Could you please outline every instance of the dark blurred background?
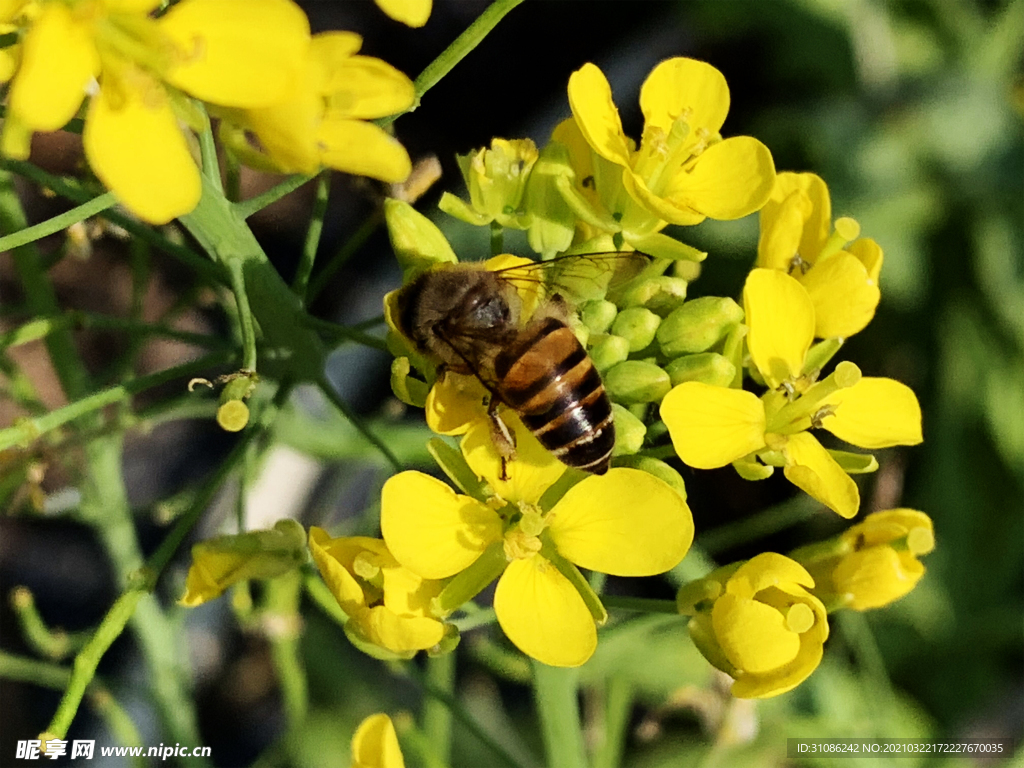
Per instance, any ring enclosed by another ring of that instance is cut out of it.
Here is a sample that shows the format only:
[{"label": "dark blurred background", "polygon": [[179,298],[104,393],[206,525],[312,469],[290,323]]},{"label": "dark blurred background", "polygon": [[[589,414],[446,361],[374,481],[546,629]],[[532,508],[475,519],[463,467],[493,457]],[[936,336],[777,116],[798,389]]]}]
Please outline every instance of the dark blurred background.
[{"label": "dark blurred background", "polygon": [[[934,519],[938,549],[925,559],[929,574],[910,596],[870,615],[837,618],[822,668],[797,692],[760,705],[730,704],[733,720],[713,717],[713,678],[686,638],[682,623],[646,622],[609,640],[582,674],[599,689],[612,670],[629,677],[638,696],[624,765],[684,765],[704,754],[702,727],[738,745],[722,765],[781,765],[785,736],[961,735],[1022,737],[1024,718],[1024,135],[1023,2],[768,0],[642,2],[527,0],[425,97],[420,108],[396,121],[397,134],[415,160],[435,153],[445,173],[417,206],[445,230],[462,259],[487,255],[487,235],[436,211],[441,190],[464,193],[454,156],[499,138],[529,137],[541,145],[569,111],[565,91],[569,74],[590,60],[607,73],[628,134],[640,136],[639,87],[656,62],[679,54],[709,61],[727,76],[733,103],[722,133],[755,135],[771,149],[778,169],[819,173],[831,189],[834,216],[851,215],[885,250],[878,315],[841,353],[869,374],[898,377],[918,393],[924,414],[924,445],[879,452],[880,471],[862,482],[863,512],[900,506],[924,510]],[[117,594],[115,580],[91,531],[62,516],[74,507],[74,471],[47,476],[48,515],[30,515],[18,499],[0,520],[0,650],[28,654],[7,599],[15,585],[29,586],[47,623],[74,631],[94,627]],[[199,727],[219,766],[249,765],[281,736],[285,724],[266,643],[257,632],[242,632],[225,599],[179,616],[199,706]],[[379,463],[347,452],[321,433],[344,429],[312,392],[298,392],[294,428],[281,436],[293,448],[272,456],[249,509],[253,527],[288,514],[339,531],[372,533],[374,498],[385,476]],[[415,708],[418,689],[352,648],[336,625],[309,606],[303,641],[312,704],[305,728],[260,765],[328,766],[342,762],[353,725],[371,711]],[[806,504],[781,477],[750,485],[728,470],[698,473],[683,468],[701,545],[720,562],[807,543],[843,528],[837,517],[823,515],[750,539],[734,534],[742,520],[771,507],[786,515]],[[124,467],[144,547],[154,548],[165,532],[165,502],[222,458],[233,441],[205,422],[191,421],[132,436]],[[414,77],[486,7],[484,1],[437,2],[427,27],[414,31],[389,20],[372,2],[305,2],[314,31],[346,28],[364,35],[363,53],[382,58]],[[505,743],[540,754],[529,696],[500,642],[465,640],[459,650],[459,695]],[[389,439],[407,442],[412,460],[426,461],[413,413],[403,420],[387,386],[390,360],[378,352],[345,348],[332,357],[327,370],[341,393]],[[319,315],[350,324],[380,315],[380,298],[401,281],[383,229],[378,227],[312,307]],[[711,253],[690,295],[737,295],[756,253],[757,217],[735,222],[710,222],[673,234]],[[63,302],[117,308],[130,288],[123,242],[100,240],[88,264],[63,259],[51,272]],[[14,765],[15,740],[33,737],[50,722],[59,694],[27,683],[0,680],[0,766]],[[138,652],[127,635],[114,644],[99,673],[142,731],[145,745],[162,742]],[[250,221],[285,278],[291,279],[313,204],[309,184]],[[319,258],[326,260],[372,215],[380,199],[376,185],[335,174]],[[169,303],[188,293],[192,280],[177,263],[157,260],[151,301]],[[103,722],[84,705],[69,737],[119,744]],[[116,336],[81,339],[90,365],[102,371],[120,350]],[[186,315],[196,329],[221,333],[227,322],[200,294]],[[37,143],[35,162],[73,168],[76,150],[57,140]],[[487,765],[489,759],[472,737],[457,730],[454,765]],[[221,497],[195,534],[200,538],[218,532],[234,501]],[[24,189],[31,217],[40,220],[68,206]],[[168,602],[179,595],[187,560],[184,548],[161,589]],[[0,287],[19,295],[7,254],[0,253]],[[670,597],[671,585],[654,580],[622,588]],[[24,364],[40,381],[50,375],[37,356]],[[246,175],[250,195],[272,180]],[[178,358],[170,351],[150,362],[156,369]],[[320,418],[316,440],[302,426]]]}]

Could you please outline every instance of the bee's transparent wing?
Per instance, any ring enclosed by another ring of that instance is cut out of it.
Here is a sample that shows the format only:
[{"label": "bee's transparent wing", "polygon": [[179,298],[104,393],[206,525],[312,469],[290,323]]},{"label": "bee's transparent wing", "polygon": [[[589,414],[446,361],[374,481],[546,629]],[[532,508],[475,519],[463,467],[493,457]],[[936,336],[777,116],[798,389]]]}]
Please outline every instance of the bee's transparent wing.
[{"label": "bee's transparent wing", "polygon": [[593,299],[603,298],[610,288],[618,287],[639,275],[654,262],[652,257],[636,251],[623,251],[581,254],[571,254],[540,262],[506,268],[495,271],[501,278],[519,286],[542,289],[548,297],[557,294],[577,304]]}]

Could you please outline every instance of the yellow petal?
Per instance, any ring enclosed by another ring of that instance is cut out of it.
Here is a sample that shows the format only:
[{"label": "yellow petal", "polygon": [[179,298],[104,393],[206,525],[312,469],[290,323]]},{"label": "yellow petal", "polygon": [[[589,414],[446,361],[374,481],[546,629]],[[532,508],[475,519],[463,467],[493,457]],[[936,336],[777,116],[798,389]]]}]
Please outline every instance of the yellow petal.
[{"label": "yellow petal", "polygon": [[[354,55],[361,49],[362,39],[359,34],[353,32],[336,30],[318,33],[311,38],[309,52],[310,60],[322,78],[344,66],[348,59]],[[319,88],[321,93],[328,93],[327,80],[319,81]]]},{"label": "yellow petal", "polygon": [[445,583],[439,580],[425,580],[407,568],[398,564],[396,560],[392,563],[382,564],[381,571],[383,578],[384,606],[396,614],[402,616],[423,616],[431,618],[430,601],[440,593]]},{"label": "yellow petal", "polygon": [[827,403],[835,406],[834,413],[821,419],[822,426],[844,441],[863,448],[874,449],[900,445],[915,445],[922,442],[921,413],[917,398],[911,389],[898,381],[886,378],[863,377],[852,387],[838,391],[826,399]]},{"label": "yellow petal", "polygon": [[866,610],[886,605],[902,597],[911,591],[925,572],[925,567],[908,552],[897,552],[890,547],[878,546],[847,554],[831,573],[836,592],[847,597],[846,605],[856,610]]},{"label": "yellow petal", "polygon": [[[351,118],[370,119],[391,115],[405,110],[412,105],[415,95],[413,83],[407,76],[391,65],[379,59],[365,56],[350,56],[343,64],[328,71],[323,93],[328,96],[329,109],[337,111],[338,115]],[[314,38],[314,55],[317,48],[317,38]]]},{"label": "yellow petal", "polygon": [[813,497],[847,519],[854,517],[859,509],[859,492],[855,483],[812,435],[804,432],[789,436],[785,451],[787,462],[784,473],[788,480]]},{"label": "yellow petal", "polygon": [[710,469],[724,466],[752,452],[764,448],[765,416],[763,404],[754,394],[745,391],[712,386],[699,382],[687,382],[673,388],[665,397],[661,405],[660,414],[670,433],[675,450],[685,464],[700,469]]},{"label": "yellow petal", "polygon": [[831,207],[828,189],[824,181],[813,173],[802,173],[784,172],[777,175],[775,185],[771,195],[761,212],[762,227],[766,219],[771,220],[780,213],[778,209],[789,198],[795,194],[804,201],[802,205],[803,219],[797,251],[803,260],[811,264],[815,262],[827,241],[831,231]]},{"label": "yellow petal", "polygon": [[791,193],[780,204],[770,200],[759,212],[760,232],[756,266],[780,270],[788,273],[792,271],[793,261],[799,254],[799,248],[805,221],[811,210],[811,203],[805,194],[798,190]]},{"label": "yellow petal", "polygon": [[402,616],[382,605],[377,605],[353,618],[357,621],[364,636],[376,644],[398,654],[430,648],[438,644],[444,636],[444,626],[442,622],[432,618],[421,616]]},{"label": "yellow petal", "polygon": [[880,292],[877,284],[870,276],[863,263],[854,256],[845,252],[840,252],[817,263],[799,280],[809,294],[814,305],[816,322],[815,336],[819,338],[847,338],[863,329],[873,317],[880,298]]},{"label": "yellow petal", "polygon": [[458,495],[441,481],[418,472],[406,471],[392,477],[383,485],[381,502],[381,530],[388,547],[398,562],[423,578],[436,579],[452,576],[472,564],[489,544],[502,538],[502,526],[500,518],[492,509],[469,497]]},{"label": "yellow petal", "polygon": [[326,531],[315,526],[310,528],[309,537],[310,551],[324,581],[344,611],[351,617],[368,604],[362,588],[350,571],[351,561],[346,565],[337,550],[338,539],[332,539]]},{"label": "yellow petal", "polygon": [[877,284],[879,280],[879,276],[883,261],[883,251],[876,241],[869,238],[861,238],[848,245],[846,250],[863,263],[868,273],[869,278]]},{"label": "yellow petal", "polygon": [[753,600],[726,593],[715,601],[712,611],[712,625],[717,639],[726,657],[738,669],[755,675],[781,667],[796,658],[800,647],[799,634],[788,629],[785,624],[785,617],[775,608]]},{"label": "yellow petal", "polygon": [[352,768],[404,768],[404,762],[393,723],[386,714],[378,713],[368,717],[359,725],[352,739]]},{"label": "yellow petal", "polygon": [[727,592],[746,598],[752,598],[759,592],[770,587],[778,587],[786,591],[792,591],[793,587],[814,587],[814,580],[805,568],[791,558],[772,552],[764,552],[741,565],[729,578],[726,587]]},{"label": "yellow petal", "polygon": [[424,26],[429,18],[432,7],[432,0],[375,0],[379,8],[390,17],[410,27],[417,28]]},{"label": "yellow petal", "polygon": [[[735,698],[765,698],[779,695],[793,689],[807,678],[817,667],[822,659],[824,638],[820,636],[816,629],[800,635],[800,647],[797,656],[789,663],[761,674],[739,674],[730,691]],[[823,615],[820,622],[824,627],[824,633],[827,638],[827,623]]]},{"label": "yellow petal", "polygon": [[768,198],[774,185],[775,171],[771,153],[765,145],[751,137],[741,136],[727,139],[712,145],[704,151],[689,170],[678,170],[664,187],[663,198],[680,208],[689,208],[713,219],[731,220],[743,217],[760,209]]},{"label": "yellow petal", "polygon": [[249,110],[245,113],[248,126],[258,137],[263,149],[281,172],[311,174],[319,169],[320,157],[316,131],[323,109],[322,100],[312,87],[312,72],[305,71],[297,77],[293,88],[278,102],[271,106]]},{"label": "yellow petal", "polygon": [[747,338],[750,354],[756,366],[771,387],[777,387],[784,381],[801,375],[805,356],[814,337],[815,317],[813,304],[805,289],[794,278],[777,270],[758,268],[751,271],[746,281],[743,294],[744,299],[745,319],[749,329]]},{"label": "yellow petal", "polygon": [[568,580],[549,562],[538,554],[530,558],[511,561],[498,582],[494,597],[494,607],[498,622],[506,635],[522,652],[543,663],[558,667],[577,667],[587,661],[596,649],[597,635],[594,620],[582,597]]},{"label": "yellow petal", "polygon": [[425,408],[426,421],[431,430],[439,434],[448,435],[463,435],[475,422],[487,419],[488,403],[491,395],[477,377],[447,372],[443,377],[437,380],[428,393]]},{"label": "yellow petal", "polygon": [[228,106],[247,108],[268,106],[279,100],[293,84],[297,72],[304,64],[309,44],[309,23],[299,6],[289,0],[184,0],[171,8],[159,21],[162,30],[177,46],[181,54],[177,64],[165,75],[168,82],[200,99]]},{"label": "yellow petal", "polygon": [[644,471],[625,468],[612,468],[604,476],[590,476],[569,490],[548,515],[550,537],[561,556],[582,567],[617,576],[647,576],[662,573],[674,567],[683,559],[692,542],[694,531],[692,516],[684,499],[665,482]]},{"label": "yellow petal", "polygon": [[162,86],[142,73],[134,72],[119,86],[105,79],[98,95],[92,99],[86,119],[83,140],[86,157],[100,181],[115,193],[122,202],[142,219],[155,224],[163,224],[192,210],[198,202],[201,192],[199,173]]},{"label": "yellow petal", "polygon": [[629,166],[630,152],[617,109],[613,101],[610,85],[600,69],[592,63],[588,63],[570,76],[568,87],[569,102],[579,129],[595,152],[610,161],[623,166]]},{"label": "yellow petal", "polygon": [[52,131],[61,128],[74,116],[85,96],[85,89],[90,80],[99,73],[100,65],[98,55],[86,25],[75,23],[68,5],[62,3],[50,3],[43,6],[41,12],[24,39],[21,66],[11,86],[9,97],[9,107],[25,126],[34,130]]},{"label": "yellow petal", "polygon": [[[649,212],[669,223],[686,226],[690,226],[698,224],[706,218],[705,214],[695,209],[689,205],[689,200],[682,197],[675,199],[664,198],[651,191],[644,180],[629,168],[624,168],[622,174],[622,183],[632,199]],[[680,170],[679,176],[686,176]]]},{"label": "yellow petal", "polygon": [[645,81],[640,91],[640,105],[645,118],[645,130],[654,126],[668,134],[675,119],[684,113],[692,130],[703,129],[710,134],[718,133],[729,110],[729,90],[724,76],[712,65],[692,59],[677,57],[663,61],[654,68]]},{"label": "yellow petal", "polygon": [[321,158],[324,165],[347,173],[366,176],[390,183],[397,183],[405,180],[411,172],[411,161],[406,150],[396,139],[374,124],[344,118],[328,112],[321,125],[317,136],[322,146]]},{"label": "yellow petal", "polygon": [[502,467],[501,458],[492,439],[492,426],[489,420],[474,422],[462,440],[461,448],[467,463],[476,475],[484,479],[498,496],[507,501],[537,503],[543,494],[565,471],[566,467],[544,448],[522,423],[518,416],[508,410],[502,410],[498,415],[516,438],[515,458],[505,465],[505,479],[501,475]]}]

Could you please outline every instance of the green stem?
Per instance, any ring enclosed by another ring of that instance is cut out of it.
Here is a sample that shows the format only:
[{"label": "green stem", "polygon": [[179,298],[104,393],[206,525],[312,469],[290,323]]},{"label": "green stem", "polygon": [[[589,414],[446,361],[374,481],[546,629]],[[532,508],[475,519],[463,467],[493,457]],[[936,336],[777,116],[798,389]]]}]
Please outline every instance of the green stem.
[{"label": "green stem", "polygon": [[[122,228],[130,234],[178,260],[198,275],[209,281],[219,283],[225,280],[222,271],[207,259],[185,246],[170,240],[151,227],[111,207],[100,212],[101,216]],[[0,169],[16,173],[79,205],[89,202],[94,196],[74,181],[48,173],[27,162],[0,158]],[[0,189],[5,187],[5,173],[0,178]],[[10,228],[12,232],[25,226]],[[0,222],[7,231],[6,222]]]},{"label": "green stem", "polygon": [[636,612],[649,613],[678,614],[678,610],[674,600],[629,597],[605,594],[601,597],[606,608],[624,610]]},{"label": "green stem", "polygon": [[575,668],[555,668],[533,661],[534,696],[538,712],[548,765],[559,768],[586,768],[587,762],[577,700],[579,671]]},{"label": "green stem", "polygon": [[382,211],[378,210],[368,217],[332,257],[312,281],[306,293],[306,306],[311,306],[328,284],[331,279],[355,252],[359,250],[376,230],[383,219]]},{"label": "green stem", "polygon": [[233,204],[234,210],[240,218],[245,219],[280,199],[305,184],[314,177],[299,174],[290,176],[270,189],[250,199]]},{"label": "green stem", "polygon": [[152,374],[94,393],[67,405],[34,418],[21,419],[13,426],[0,431],[0,450],[20,445],[27,445],[42,435],[86,414],[92,413],[104,407],[127,399],[133,395],[177,378],[192,376],[228,360],[227,354],[215,353],[197,360]]},{"label": "green stem", "polygon": [[322,232],[324,219],[327,208],[330,183],[330,171],[322,171],[317,178],[316,197],[301,257],[292,285],[292,290],[300,299],[305,300],[307,290]]},{"label": "green stem", "polygon": [[226,351],[232,348],[224,339],[212,335],[181,331],[162,325],[153,324],[134,319],[116,317],[80,310],[69,310],[60,315],[36,317],[30,321],[4,334],[0,334],[0,349],[5,349],[25,344],[43,338],[60,329],[96,328],[121,330],[137,335],[154,335],[197,346],[218,349]]},{"label": "green stem", "polygon": [[13,680],[32,684],[51,689],[62,690],[67,686],[71,678],[72,671],[55,663],[19,656],[0,650],[0,679]]},{"label": "green stem", "polygon": [[504,248],[503,227],[495,221],[490,224],[490,245],[491,255],[496,256],[502,253]]},{"label": "green stem", "polygon": [[[432,746],[433,754],[443,763],[448,764],[451,758],[452,714],[449,708],[438,699],[431,697],[424,702],[423,719],[423,730]],[[455,675],[455,653],[447,653],[427,659],[426,678],[435,689],[446,693],[450,696],[454,693]]]},{"label": "green stem", "polygon": [[300,643],[300,629],[302,621],[299,611],[299,601],[302,585],[301,573],[297,571],[267,582],[267,611],[262,614],[265,619],[273,619],[267,625],[281,628],[270,635],[271,655],[282,694],[283,706],[289,732],[296,732],[304,722],[308,705],[308,686],[305,668],[302,662]]},{"label": "green stem", "polygon": [[[25,290],[27,306],[35,316],[49,316],[61,314],[54,290],[40,264],[38,252],[30,243],[13,249],[12,254],[15,268]],[[72,400],[82,395],[88,388],[87,374],[69,331],[65,330],[47,336],[46,347],[67,399]],[[0,230],[14,233],[27,228],[27,220],[14,186],[14,180],[10,173],[3,171],[0,175]]]},{"label": "green stem", "polygon": [[778,532],[808,519],[817,513],[821,506],[809,496],[799,494],[790,499],[740,521],[723,526],[701,534],[698,543],[702,550],[708,554],[714,555]]},{"label": "green stem", "polygon": [[37,240],[65,229],[98,213],[116,204],[117,200],[113,193],[108,192],[53,218],[47,220],[0,238],[0,252],[10,250]]},{"label": "green stem", "polygon": [[492,607],[487,609],[479,609],[465,616],[447,620],[456,627],[461,633],[465,633],[478,627],[495,623],[496,619],[496,615]]},{"label": "green stem", "polygon": [[349,341],[386,352],[388,348],[385,339],[367,334],[354,327],[342,325],[318,318],[308,316],[303,319],[305,325],[315,330],[323,336],[332,341],[337,342]]},{"label": "green stem", "polygon": [[371,431],[365,422],[344,400],[325,376],[319,382],[319,387],[327,398],[341,413],[372,445],[376,447],[392,466],[396,472],[404,471],[404,466],[387,445]]},{"label": "green stem", "polygon": [[198,134],[199,139],[202,171],[203,174],[217,191],[223,193],[223,187],[218,160],[217,150],[210,121],[206,111],[200,107],[206,127]]},{"label": "green stem", "polygon": [[449,693],[439,689],[413,664],[408,663],[402,666],[410,676],[415,679],[427,694],[445,704],[451,712],[454,718],[491,750],[501,763],[512,768],[521,768],[520,762],[486,731],[457,699]]},{"label": "green stem", "polygon": [[455,41],[421,72],[414,82],[416,98],[411,106],[402,112],[377,121],[381,125],[389,125],[400,116],[417,108],[423,96],[444,77],[464,58],[479,45],[491,30],[514,8],[524,0],[495,0]]},{"label": "green stem", "polygon": [[621,763],[625,742],[625,738],[632,710],[634,685],[626,676],[613,674],[608,679],[606,685],[602,734],[603,738],[594,755],[594,768],[617,768]]},{"label": "green stem", "polygon": [[232,288],[237,304],[237,315],[243,348],[242,368],[248,371],[255,372],[257,368],[257,356],[255,331],[243,269],[243,262],[239,260],[230,260],[228,266]]},{"label": "green stem", "polygon": [[64,658],[81,647],[87,641],[88,635],[83,633],[70,634],[61,629],[54,630],[48,627],[37,609],[34,597],[27,587],[16,587],[11,593],[11,604],[18,619],[23,638],[34,651],[48,658],[56,660]]}]

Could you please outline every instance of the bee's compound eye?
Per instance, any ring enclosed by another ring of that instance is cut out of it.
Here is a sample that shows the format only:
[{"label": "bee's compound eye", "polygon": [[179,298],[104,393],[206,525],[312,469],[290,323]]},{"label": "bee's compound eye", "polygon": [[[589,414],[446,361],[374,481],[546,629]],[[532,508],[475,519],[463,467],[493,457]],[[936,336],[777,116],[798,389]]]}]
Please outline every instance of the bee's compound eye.
[{"label": "bee's compound eye", "polygon": [[496,296],[487,296],[472,304],[466,316],[467,324],[480,329],[497,328],[508,324],[510,320],[510,308],[503,298]]}]

